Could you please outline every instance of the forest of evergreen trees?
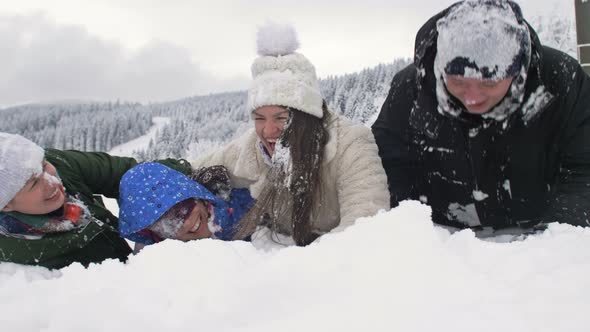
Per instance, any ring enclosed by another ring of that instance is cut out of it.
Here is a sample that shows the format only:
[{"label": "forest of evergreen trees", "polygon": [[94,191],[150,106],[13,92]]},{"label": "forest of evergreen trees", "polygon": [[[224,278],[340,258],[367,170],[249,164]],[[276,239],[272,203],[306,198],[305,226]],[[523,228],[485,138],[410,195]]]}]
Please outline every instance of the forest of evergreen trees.
[{"label": "forest of evergreen trees", "polygon": [[145,111],[145,107],[137,103],[121,103],[117,102],[97,103],[82,103],[70,102],[55,104],[32,104],[8,108],[0,111],[1,120],[0,125],[0,131],[20,134],[36,142],[41,146],[62,149],[74,149],[86,151],[107,151],[116,146],[144,134],[152,126],[152,114]]},{"label": "forest of evergreen trees", "polygon": [[[245,91],[191,97],[171,102],[143,105],[136,103],[77,103],[35,104],[19,106],[1,110],[0,131],[18,133],[36,142],[42,146],[63,149],[74,149],[86,151],[108,151],[115,146],[126,142],[145,134],[152,124],[152,118],[156,116],[169,117],[171,121],[159,131],[147,150],[138,152],[136,157],[141,160],[148,160],[160,158],[193,158],[225,143],[248,128],[249,115],[245,108],[247,95]],[[359,123],[368,123],[378,111],[388,91],[389,84],[394,74],[409,63],[410,59],[398,60],[391,64],[384,64],[356,73],[339,76],[329,77],[320,81],[321,90],[331,110],[346,116]]]}]

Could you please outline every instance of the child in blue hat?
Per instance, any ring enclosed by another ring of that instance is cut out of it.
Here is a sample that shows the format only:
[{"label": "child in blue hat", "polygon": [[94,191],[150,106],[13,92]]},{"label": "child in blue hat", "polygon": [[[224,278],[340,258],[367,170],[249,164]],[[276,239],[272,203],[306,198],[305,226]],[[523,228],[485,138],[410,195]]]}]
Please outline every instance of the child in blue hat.
[{"label": "child in blue hat", "polygon": [[[125,173],[121,179],[119,203],[120,204],[119,227],[121,236],[138,243],[145,244],[151,244],[159,242],[165,239],[175,239],[185,241],[204,238],[215,238],[223,240],[231,240],[237,230],[239,220],[253,205],[254,201],[247,189],[231,189],[224,195],[223,190],[218,193],[223,199],[215,195],[200,183],[173,169],[158,163],[149,163],[137,165]],[[217,192],[221,185],[210,180],[212,176],[208,173],[200,177],[200,181]]]}]

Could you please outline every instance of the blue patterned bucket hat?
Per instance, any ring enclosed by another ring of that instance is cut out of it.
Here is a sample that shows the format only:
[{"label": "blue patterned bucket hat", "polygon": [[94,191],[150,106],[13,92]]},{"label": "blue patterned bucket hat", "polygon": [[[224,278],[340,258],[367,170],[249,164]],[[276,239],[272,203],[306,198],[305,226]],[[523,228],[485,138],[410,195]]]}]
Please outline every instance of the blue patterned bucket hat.
[{"label": "blue patterned bucket hat", "polygon": [[134,240],[142,235],[136,233],[146,228],[157,220],[168,210],[178,203],[190,198],[206,200],[216,205],[223,202],[204,187],[181,173],[162,164],[150,162],[137,165],[125,173],[121,179],[119,203],[120,207],[119,228],[121,236]]}]

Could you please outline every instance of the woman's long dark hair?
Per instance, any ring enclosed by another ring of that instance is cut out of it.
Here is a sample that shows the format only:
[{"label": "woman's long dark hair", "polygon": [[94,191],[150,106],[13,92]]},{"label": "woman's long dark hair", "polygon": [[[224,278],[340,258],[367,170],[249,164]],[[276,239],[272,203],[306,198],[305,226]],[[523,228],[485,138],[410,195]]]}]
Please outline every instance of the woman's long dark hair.
[{"label": "woman's long dark hair", "polygon": [[324,101],[322,106],[323,118],[321,119],[295,109],[291,109],[289,122],[279,138],[279,144],[290,151],[290,165],[285,165],[273,163],[265,186],[262,190],[255,205],[241,221],[235,239],[242,239],[252,234],[258,224],[266,224],[273,232],[277,232],[279,220],[286,218],[291,220],[291,232],[296,245],[304,246],[314,241],[319,236],[312,231],[313,227],[311,217],[312,212],[316,206],[321,204],[323,180],[321,174],[321,168],[323,160],[325,147],[330,137],[323,123],[328,123],[330,114]]}]

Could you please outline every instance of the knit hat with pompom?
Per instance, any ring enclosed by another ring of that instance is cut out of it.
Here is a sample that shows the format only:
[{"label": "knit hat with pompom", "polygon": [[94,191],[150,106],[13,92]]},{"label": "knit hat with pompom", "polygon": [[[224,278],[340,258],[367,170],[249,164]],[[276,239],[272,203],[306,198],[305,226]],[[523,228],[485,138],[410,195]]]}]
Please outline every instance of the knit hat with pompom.
[{"label": "knit hat with pompom", "polygon": [[319,118],[323,116],[322,106],[323,100],[316,75],[315,68],[307,58],[301,54],[295,52],[299,46],[296,33],[292,26],[268,23],[258,29],[257,42],[259,56],[251,66],[253,81],[248,92],[248,111],[251,112],[263,106],[277,105],[296,109]]}]

